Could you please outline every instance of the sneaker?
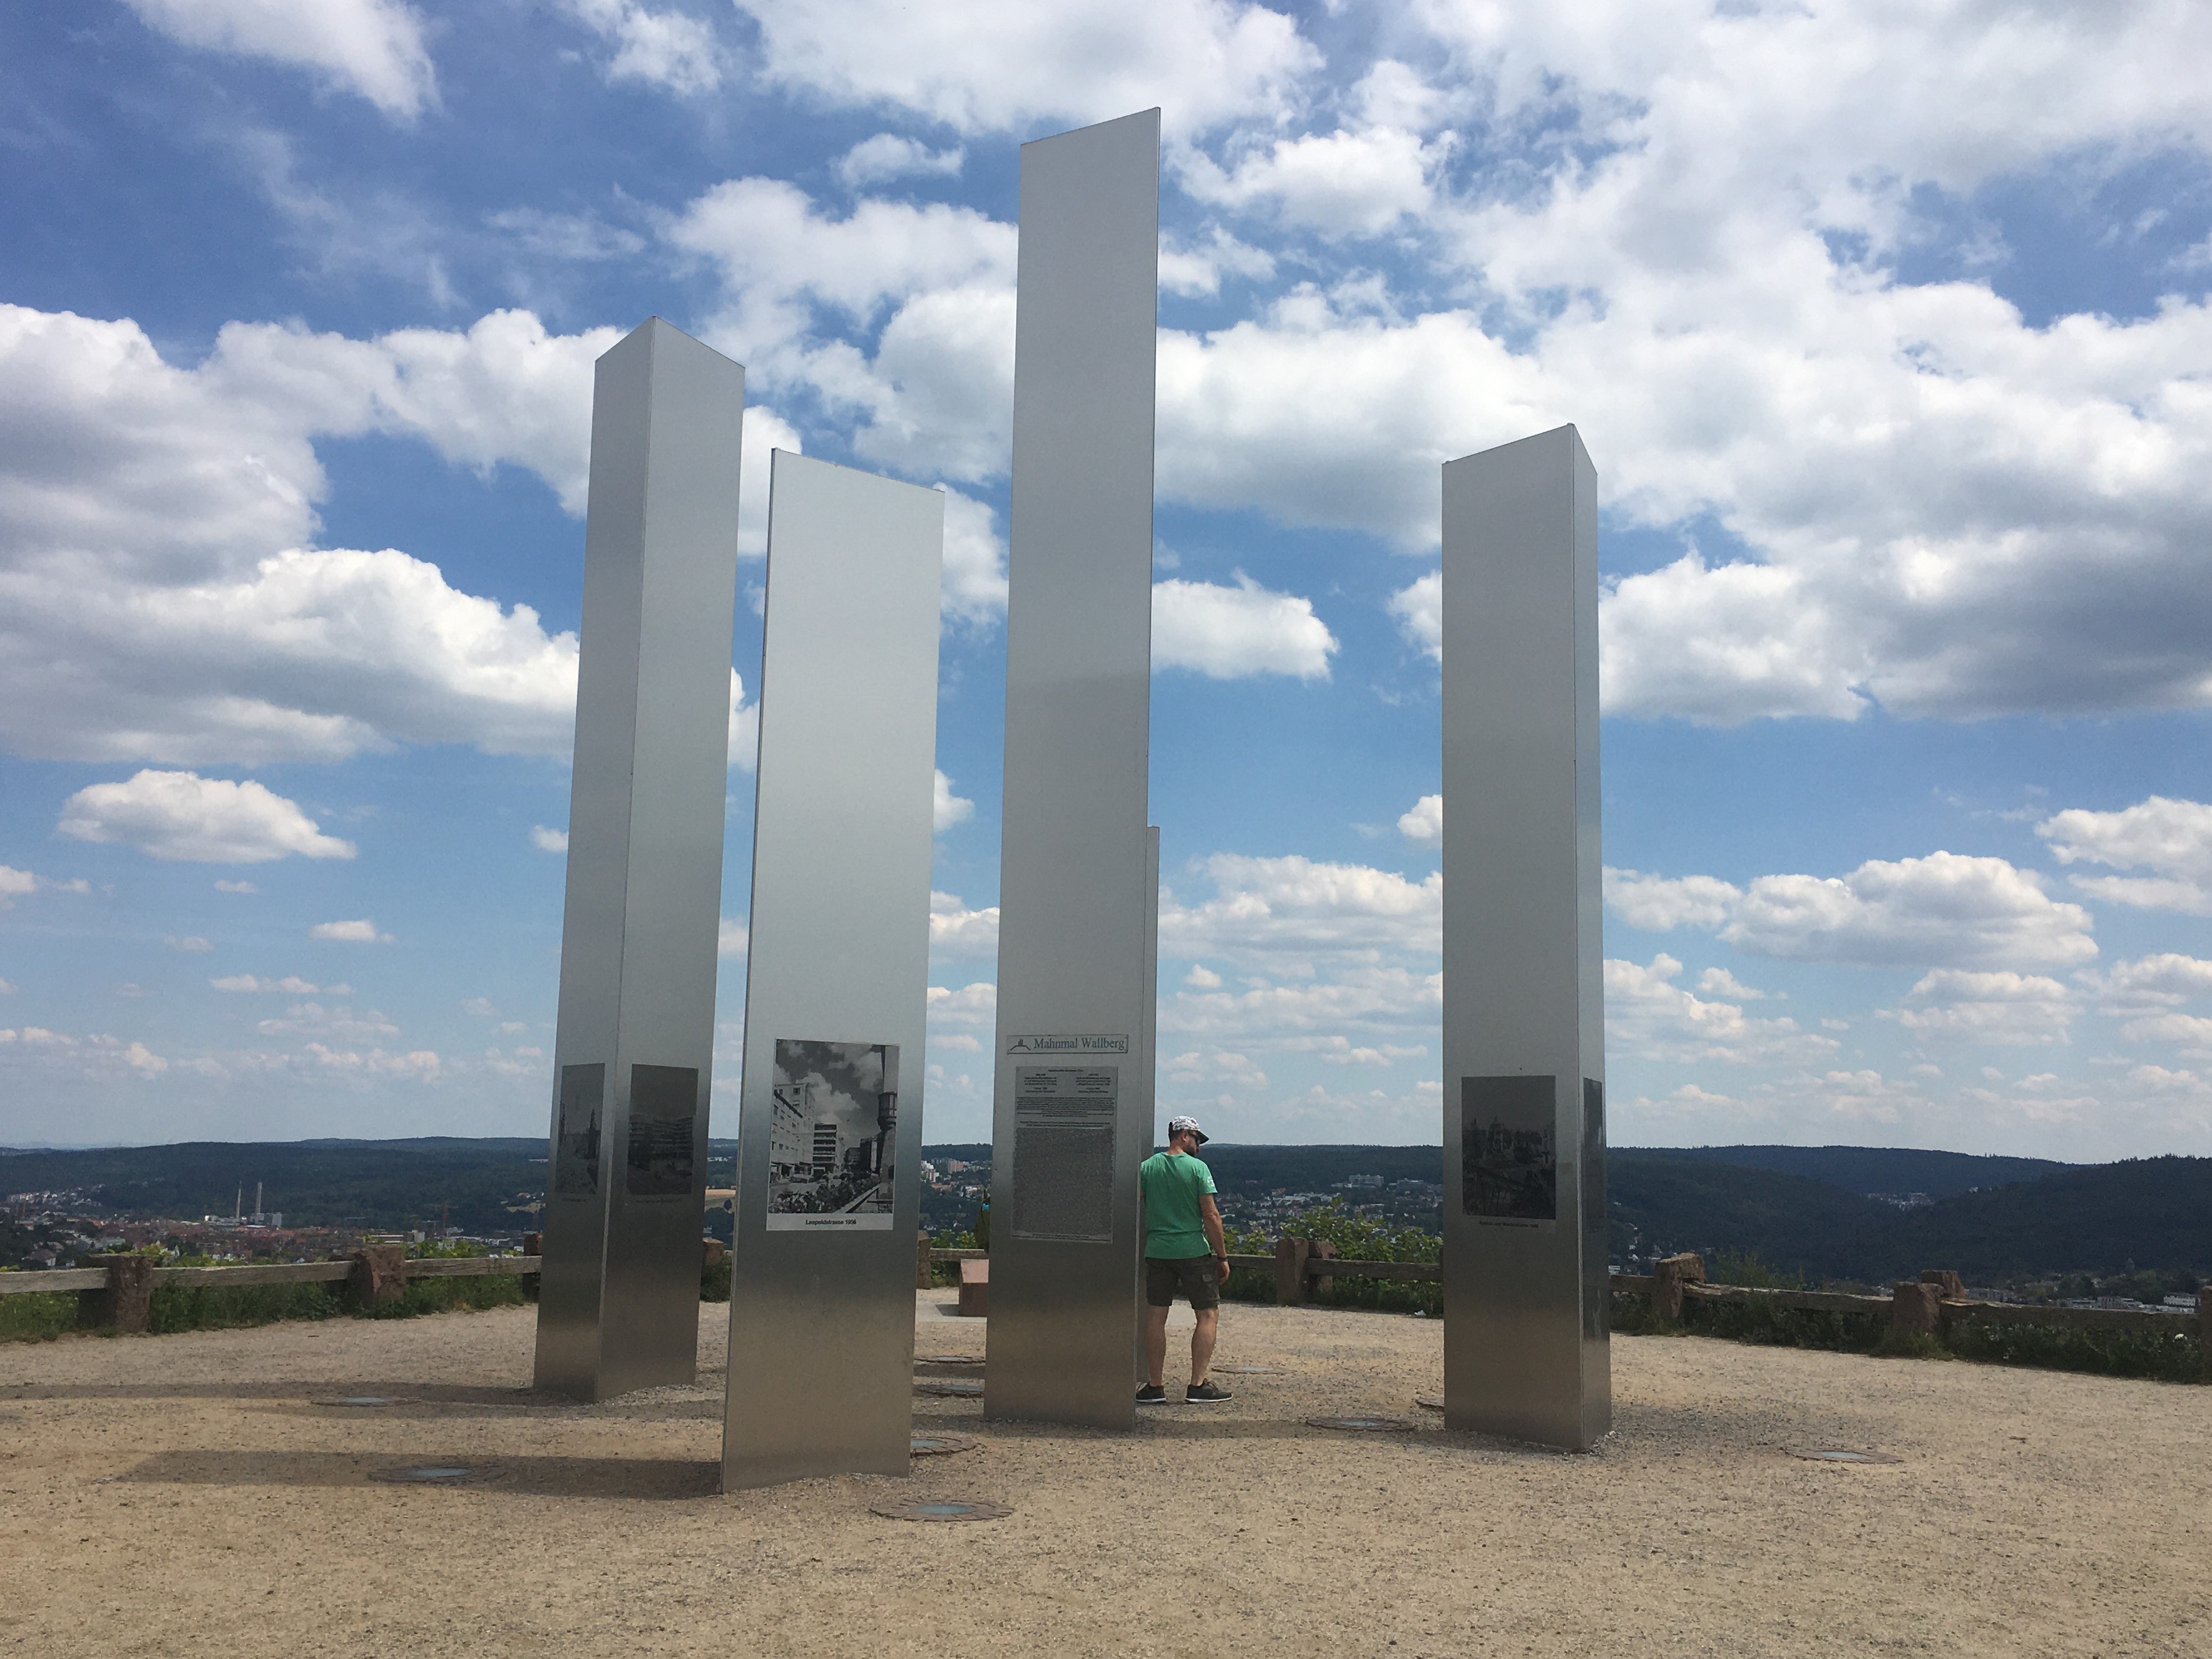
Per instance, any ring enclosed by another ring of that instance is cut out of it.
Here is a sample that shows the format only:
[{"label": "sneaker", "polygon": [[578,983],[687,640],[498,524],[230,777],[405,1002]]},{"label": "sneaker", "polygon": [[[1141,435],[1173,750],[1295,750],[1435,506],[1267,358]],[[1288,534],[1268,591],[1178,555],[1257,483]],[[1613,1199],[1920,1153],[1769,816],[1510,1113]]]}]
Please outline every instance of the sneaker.
[{"label": "sneaker", "polygon": [[1168,1402],[1163,1386],[1148,1384],[1139,1389],[1135,1396],[1135,1403],[1139,1405],[1164,1404]]},{"label": "sneaker", "polygon": [[1208,1380],[1187,1388],[1186,1401],[1192,1403],[1212,1403],[1227,1401],[1231,1398],[1231,1392]]}]

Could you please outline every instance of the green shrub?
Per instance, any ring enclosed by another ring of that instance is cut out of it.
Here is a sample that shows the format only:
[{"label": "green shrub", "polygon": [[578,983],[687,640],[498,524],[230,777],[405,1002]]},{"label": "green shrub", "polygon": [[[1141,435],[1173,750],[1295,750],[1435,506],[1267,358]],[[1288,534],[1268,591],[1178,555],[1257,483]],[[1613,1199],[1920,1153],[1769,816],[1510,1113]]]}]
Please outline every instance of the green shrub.
[{"label": "green shrub", "polygon": [[[1397,1228],[1349,1212],[1340,1199],[1332,1199],[1327,1205],[1303,1212],[1280,1223],[1281,1236],[1324,1240],[1335,1246],[1338,1256],[1352,1260],[1435,1263],[1440,1260],[1441,1237],[1416,1228]],[[1318,1304],[1442,1316],[1442,1284],[1431,1282],[1338,1278],[1313,1298]],[[1232,1300],[1273,1301],[1275,1297],[1273,1270],[1233,1270],[1223,1294]],[[1273,1254],[1275,1238],[1258,1228],[1229,1231],[1227,1239],[1231,1254]]]},{"label": "green shrub", "polygon": [[[987,1248],[974,1230],[939,1229],[931,1236],[932,1249],[974,1249]],[[931,1276],[933,1286],[957,1287],[959,1282],[958,1263],[955,1262],[935,1262],[932,1264]]]},{"label": "green shrub", "polygon": [[2137,1377],[2182,1382],[2212,1381],[2204,1376],[2197,1339],[2189,1332],[2098,1331],[2050,1327],[1968,1323],[1954,1326],[1944,1340],[1948,1350],[1961,1358],[1989,1363],[2057,1369],[2124,1377]]},{"label": "green shrub", "polygon": [[20,1294],[0,1297],[0,1340],[49,1340],[76,1328],[78,1299],[73,1291]]}]

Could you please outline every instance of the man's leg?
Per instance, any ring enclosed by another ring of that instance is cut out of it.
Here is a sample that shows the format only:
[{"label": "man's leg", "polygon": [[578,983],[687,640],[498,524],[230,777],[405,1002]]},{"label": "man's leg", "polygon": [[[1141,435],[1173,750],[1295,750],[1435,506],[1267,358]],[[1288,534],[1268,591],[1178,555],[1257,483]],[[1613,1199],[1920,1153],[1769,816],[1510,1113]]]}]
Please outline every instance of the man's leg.
[{"label": "man's leg", "polygon": [[[1195,1387],[1206,1380],[1217,1337],[1219,1310],[1213,1307],[1196,1310],[1192,1346],[1190,1385]],[[1164,1346],[1164,1321],[1160,1327],[1163,1349]]]},{"label": "man's leg", "polygon": [[1146,1328],[1146,1348],[1149,1386],[1163,1387],[1167,1342],[1167,1328],[1170,1308],[1148,1305]]}]

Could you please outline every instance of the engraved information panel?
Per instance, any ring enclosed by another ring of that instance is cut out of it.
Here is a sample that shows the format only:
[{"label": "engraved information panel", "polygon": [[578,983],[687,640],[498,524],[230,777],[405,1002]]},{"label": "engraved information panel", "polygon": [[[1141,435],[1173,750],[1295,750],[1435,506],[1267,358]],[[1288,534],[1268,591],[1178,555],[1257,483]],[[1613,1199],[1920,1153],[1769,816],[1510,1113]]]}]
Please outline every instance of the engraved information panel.
[{"label": "engraved information panel", "polygon": [[1462,1078],[1462,1211],[1471,1217],[1522,1222],[1553,1222],[1557,1218],[1557,1083],[1552,1075]]},{"label": "engraved information panel", "polygon": [[893,1224],[896,1185],[899,1045],[776,1039],[775,1044],[765,1227],[769,1231],[888,1231]]},{"label": "engraved information panel", "polygon": [[632,1066],[626,1191],[630,1197],[677,1198],[691,1195],[694,1178],[695,1123],[699,1096],[699,1073],[696,1068],[636,1064]]},{"label": "engraved information panel", "polygon": [[1111,1242],[1115,1118],[1119,1083],[1117,1066],[1101,1065],[1018,1066],[1012,1235],[1018,1239],[1107,1243]]},{"label": "engraved information panel", "polygon": [[554,1197],[563,1199],[587,1199],[598,1192],[605,1071],[605,1064],[570,1065],[562,1068],[553,1182]]}]

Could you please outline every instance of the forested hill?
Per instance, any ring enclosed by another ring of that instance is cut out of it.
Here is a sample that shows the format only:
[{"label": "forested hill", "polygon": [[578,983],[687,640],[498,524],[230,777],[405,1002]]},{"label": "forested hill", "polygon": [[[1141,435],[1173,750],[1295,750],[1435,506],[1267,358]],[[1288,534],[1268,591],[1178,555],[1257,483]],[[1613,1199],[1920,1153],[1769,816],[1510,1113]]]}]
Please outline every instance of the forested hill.
[{"label": "forested hill", "polygon": [[[1653,1249],[1750,1251],[1779,1269],[1877,1284],[1930,1267],[1954,1267],[1978,1283],[2054,1272],[2122,1273],[2136,1267],[2212,1275],[2212,1158],[2166,1158],[2084,1167],[1903,1149],[1711,1147],[1656,1150],[1613,1148],[1607,1161],[1613,1258]],[[527,1205],[544,1192],[546,1146],[539,1138],[190,1144],[153,1147],[0,1154],[0,1193],[68,1192],[122,1212],[181,1218],[228,1212],[242,1185],[246,1206],[262,1182],[265,1205],[294,1225],[430,1226],[445,1218],[469,1232],[519,1233],[530,1224]],[[1224,1191],[1259,1197],[1283,1193],[1369,1198],[1374,1182],[1440,1182],[1442,1158],[1437,1146],[1271,1146],[1212,1144],[1205,1155]],[[725,1185],[734,1173],[733,1144],[718,1140],[710,1146],[709,1180]],[[930,1158],[983,1161],[988,1146],[927,1146]],[[1866,1194],[1926,1193],[1934,1202],[1909,1211]]]},{"label": "forested hill", "polygon": [[1801,1176],[1863,1194],[1904,1195],[1917,1193],[1937,1199],[1972,1190],[2039,1179],[2075,1166],[2042,1159],[1911,1149],[1839,1146],[1724,1146],[1671,1149],[1671,1155]]},{"label": "forested hill", "polygon": [[2212,1274],[2212,1158],[2163,1158],[2090,1166],[2060,1166],[2038,1179],[1953,1193],[1910,1211],[1826,1182],[1677,1152],[1619,1149],[1610,1156],[1608,1175],[1613,1249],[1618,1257],[1631,1247],[1753,1252],[1770,1265],[1808,1275],[1881,1284],[1930,1267],[1953,1267],[1978,1284],[2056,1273],[2119,1273],[2139,1268]]}]

